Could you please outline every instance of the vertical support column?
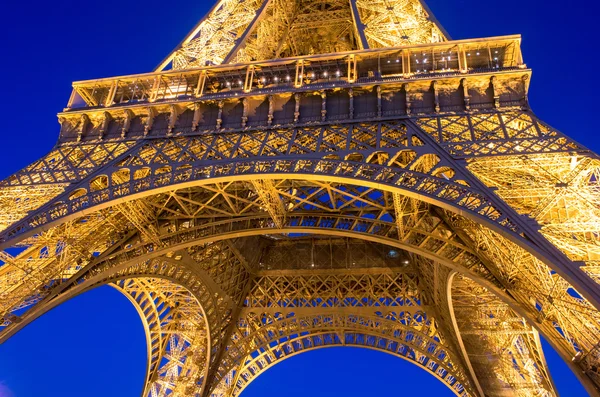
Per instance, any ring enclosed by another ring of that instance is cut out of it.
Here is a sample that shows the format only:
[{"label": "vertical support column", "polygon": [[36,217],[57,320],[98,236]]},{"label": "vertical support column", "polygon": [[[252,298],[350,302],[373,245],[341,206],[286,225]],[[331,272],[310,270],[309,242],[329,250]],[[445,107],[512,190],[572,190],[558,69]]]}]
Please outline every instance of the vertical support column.
[{"label": "vertical support column", "polygon": [[381,86],[377,85],[379,86],[376,86],[377,98],[377,116],[379,119],[382,115],[382,111],[381,92]]},{"label": "vertical support column", "polygon": [[170,105],[170,113],[169,120],[167,136],[171,134],[174,128],[179,116],[179,110],[177,106],[175,105]]},{"label": "vertical support column", "polygon": [[59,115],[58,120],[60,127],[60,137],[62,138],[64,130],[66,125],[68,125],[68,122],[66,118],[62,116],[60,116]]},{"label": "vertical support column", "polygon": [[496,76],[492,76],[490,79],[490,84],[492,89],[494,104],[495,109],[500,107],[500,100],[499,91],[497,85],[497,81]]},{"label": "vertical support column", "polygon": [[[177,86],[175,92],[177,97],[180,95],[181,91],[181,84],[183,80],[184,82],[183,74],[179,74],[177,78]],[[186,93],[187,91],[187,86],[186,88]]]},{"label": "vertical support column", "polygon": [[526,68],[526,64],[524,62],[522,54],[521,45],[520,39],[518,39],[514,41],[515,49],[514,54],[515,52],[515,57],[516,65],[520,68]]},{"label": "vertical support column", "polygon": [[150,131],[153,125],[155,117],[156,117],[156,110],[152,107],[148,107],[147,110],[148,114],[146,123],[144,131],[144,137],[146,137]]},{"label": "vertical support column", "polygon": [[126,135],[130,128],[131,124],[132,121],[135,115],[134,114],[130,109],[125,109],[124,112],[124,120],[123,127],[121,133],[121,138],[125,138]]},{"label": "vertical support column", "polygon": [[296,63],[296,69],[294,85],[297,88],[301,87],[303,82],[304,74],[304,61],[299,59]]},{"label": "vertical support column", "polygon": [[528,96],[529,76],[530,75],[524,75],[522,76],[523,90],[523,96],[524,106],[529,109]]},{"label": "vertical support column", "polygon": [[161,82],[160,76],[155,76],[154,80],[149,99],[150,102],[155,102],[157,99],[160,86],[160,80]]},{"label": "vertical support column", "polygon": [[199,125],[201,114],[200,105],[199,103],[195,103],[194,106],[194,112],[192,124],[192,131],[196,131]]},{"label": "vertical support column", "polygon": [[104,135],[108,130],[111,119],[112,121],[112,117],[109,112],[105,111],[104,113],[103,111],[103,119],[101,127],[99,133],[99,140],[103,140]]},{"label": "vertical support column", "polygon": [[243,112],[241,120],[241,127],[244,128],[246,127],[248,118],[248,111],[249,103],[247,98],[243,98],[242,100]]},{"label": "vertical support column", "polygon": [[354,83],[357,79],[357,62],[356,55],[353,54],[348,57],[347,64],[347,74],[348,82],[350,83]]},{"label": "vertical support column", "polygon": [[222,119],[224,103],[223,101],[219,101],[218,104],[218,113],[216,123],[216,130],[220,130],[222,125]]},{"label": "vertical support column", "polygon": [[321,120],[323,123],[326,119],[327,110],[326,109],[326,100],[327,96],[326,91],[321,91],[322,104],[321,105]]},{"label": "vertical support column", "polygon": [[106,107],[110,106],[114,104],[114,100],[118,87],[118,80],[115,80],[112,84],[110,88],[106,99],[105,104]]},{"label": "vertical support column", "polygon": [[461,79],[461,83],[462,87],[463,95],[465,109],[466,111],[470,111],[470,97],[468,89],[467,80],[468,79],[465,78]]},{"label": "vertical support column", "polygon": [[459,45],[458,48],[458,55],[459,67],[460,73],[464,74],[468,72],[468,65],[467,61],[466,52],[463,45]]},{"label": "vertical support column", "polygon": [[406,112],[406,113],[409,117],[411,115],[412,105],[410,98],[408,86],[408,84],[404,84],[403,86],[405,94]]},{"label": "vertical support column", "polygon": [[269,95],[268,98],[268,116],[267,125],[270,126],[272,125],[273,118],[274,104],[274,100],[273,95]]},{"label": "vertical support column", "polygon": [[432,88],[434,92],[434,108],[436,113],[439,113],[440,111],[439,92],[438,87],[438,83],[437,81],[433,81],[432,84]]},{"label": "vertical support column", "polygon": [[89,116],[86,114],[82,114],[80,120],[80,125],[78,129],[77,140],[77,142],[81,142],[82,136],[90,122]]},{"label": "vertical support column", "polygon": [[403,51],[402,49],[402,65],[403,77],[405,78],[409,78],[411,73],[410,62],[410,52],[408,49],[404,49]]},{"label": "vertical support column", "polygon": [[246,71],[246,75],[244,85],[244,92],[248,93],[249,92],[251,91],[253,82],[254,72],[254,67],[253,65],[249,65]]},{"label": "vertical support column", "polygon": [[354,117],[354,99],[353,90],[351,87],[348,91],[349,99],[349,119],[353,119]]},{"label": "vertical support column", "polygon": [[297,123],[299,119],[300,113],[300,96],[299,92],[294,94],[295,104],[294,119],[294,123]]},{"label": "vertical support column", "polygon": [[205,87],[207,75],[206,70],[202,70],[199,75],[198,79],[198,83],[196,89],[194,93],[195,97],[200,97],[203,95]]}]

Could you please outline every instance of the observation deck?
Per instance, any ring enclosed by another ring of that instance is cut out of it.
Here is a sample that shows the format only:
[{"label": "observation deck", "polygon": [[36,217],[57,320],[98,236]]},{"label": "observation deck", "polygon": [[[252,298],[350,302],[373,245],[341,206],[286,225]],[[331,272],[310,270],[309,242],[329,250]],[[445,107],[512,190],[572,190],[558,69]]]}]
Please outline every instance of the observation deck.
[{"label": "observation deck", "polygon": [[105,139],[122,140],[217,132],[230,132],[269,128],[393,119],[441,113],[455,113],[511,107],[526,108],[530,73],[523,61],[520,48],[521,36],[508,36],[356,51],[279,59],[269,61],[209,66],[189,70],[167,71],[75,82],[67,108],[59,116],[61,127],[59,145]]},{"label": "observation deck", "polygon": [[431,80],[471,74],[486,74],[525,69],[520,49],[521,35],[515,35],[471,40],[462,40],[402,47],[362,50],[350,52],[297,57],[243,64],[210,66],[182,71],[166,71],[73,82],[73,90],[66,111],[155,103],[184,101],[199,98],[206,100],[227,98],[233,96],[270,94],[280,92],[330,89],[355,85],[368,85],[393,82],[408,82],[418,80]]}]

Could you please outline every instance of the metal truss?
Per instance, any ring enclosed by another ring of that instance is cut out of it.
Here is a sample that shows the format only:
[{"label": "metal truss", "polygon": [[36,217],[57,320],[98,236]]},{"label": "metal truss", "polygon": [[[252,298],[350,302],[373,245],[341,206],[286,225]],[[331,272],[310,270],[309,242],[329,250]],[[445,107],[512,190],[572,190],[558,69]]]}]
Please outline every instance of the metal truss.
[{"label": "metal truss", "polygon": [[179,284],[163,279],[132,278],[120,280],[113,285],[127,296],[137,309],[144,323],[148,345],[148,360],[147,377],[143,394],[154,397],[173,395],[187,395],[193,389],[208,356],[206,349],[207,329],[202,309],[194,296],[186,289]]},{"label": "metal truss", "polygon": [[[497,269],[478,258],[476,248],[469,248],[466,238],[453,230],[452,223],[461,219],[460,231],[468,220],[432,211],[430,205],[419,201],[415,202],[418,206],[405,215],[403,237],[397,226],[394,195],[377,189],[318,182],[275,180],[272,185],[283,202],[287,202],[288,214],[283,228],[274,223],[260,196],[254,192],[254,186],[245,182],[237,182],[209,185],[204,188],[189,188],[156,195],[146,200],[146,205],[156,209],[157,224],[165,237],[155,243],[145,240],[141,231],[136,231],[140,242],[132,244],[137,238],[118,241],[116,246],[107,250],[111,256],[100,258],[83,268],[71,279],[79,282],[83,279],[98,280],[110,274],[128,278],[134,273],[145,274],[136,263],[142,263],[142,269],[150,259],[161,255],[190,256],[198,263],[205,261],[210,264],[203,279],[212,279],[213,289],[230,298],[223,298],[224,312],[232,311],[233,306],[227,306],[249,296],[243,291],[252,272],[285,270],[286,268],[333,269],[343,270],[348,268],[363,269],[373,266],[378,268],[391,266],[385,260],[378,262],[376,252],[361,252],[362,256],[341,257],[340,252],[349,252],[347,245],[335,254],[329,246],[327,258],[323,258],[324,251],[312,247],[310,256],[300,257],[289,248],[301,249],[302,245],[293,238],[277,239],[280,248],[273,247],[254,264],[254,269],[238,261],[247,254],[230,243],[229,248],[209,251],[216,257],[207,261],[193,252],[186,254],[177,254],[183,250],[208,244],[216,239],[233,238],[244,235],[311,233],[322,235],[356,237],[380,243],[426,257],[469,275],[498,293],[504,288],[511,287],[510,296],[533,294],[530,285],[540,287],[545,274],[538,272],[536,280],[516,280],[517,276],[498,278]],[[595,338],[596,329],[583,328],[585,324],[575,324],[570,328],[560,323],[560,330],[569,330],[568,340],[555,333],[552,339],[574,352],[575,347]],[[568,298],[560,309],[562,316],[569,317],[586,312],[585,303],[573,298],[571,303]],[[290,299],[283,307],[293,307],[298,298],[290,291],[283,289],[279,299]],[[54,280],[53,284],[63,285],[48,293],[67,291],[74,286],[70,280]],[[552,317],[545,320],[545,330],[555,329],[556,321]],[[537,319],[538,309],[529,304],[528,317]],[[584,336],[581,331],[592,332],[582,340],[573,338],[571,333]],[[246,298],[244,305],[249,308],[255,307],[256,303]],[[55,301],[59,296],[48,295],[42,298],[49,302]],[[324,203],[338,203],[337,208],[323,207]],[[411,259],[403,254],[399,267]],[[383,297],[384,293],[371,290],[372,296]],[[340,290],[324,283],[327,291]],[[502,241],[502,237],[495,235],[489,240]],[[507,251],[518,252],[514,243]],[[322,295],[317,295],[319,302],[327,302]],[[507,262],[506,267],[514,266],[515,260]],[[546,296],[543,288],[536,296]],[[527,301],[517,302],[512,304],[528,305]],[[594,309],[588,307],[588,315],[593,315]],[[121,222],[128,222],[127,217],[121,216]],[[20,327],[15,323],[10,333]],[[390,255],[389,250],[378,256]],[[223,250],[229,252],[228,256],[221,254]],[[290,252],[297,260],[289,259]],[[399,295],[390,294],[388,300]],[[273,304],[261,304],[272,308]]]},{"label": "metal truss", "polygon": [[394,0],[390,1],[364,0],[295,1],[289,0],[245,0],[241,1],[221,0],[172,53],[157,67],[160,71],[172,62],[173,69],[186,69],[213,64],[245,62],[295,56],[341,52],[352,50],[438,42],[447,40],[447,35],[437,23],[426,6],[418,0]]},{"label": "metal truss", "polygon": [[522,61],[519,36],[450,41],[420,1],[235,1],[222,0],[154,73],[74,83],[72,98],[59,117],[61,128],[58,144],[49,154],[0,183],[0,343],[65,300],[104,284],[115,286],[135,304],[147,333],[148,364],[144,396],[236,396],[267,368],[296,353],[331,346],[360,346],[393,354],[425,369],[460,396],[550,396],[556,394],[539,341],[542,334],[571,367],[592,395],[600,391],[600,227],[599,196],[600,161],[596,155],[536,118],[527,103],[530,71]]},{"label": "metal truss", "polygon": [[[495,367],[493,374],[488,372],[475,373],[483,390],[500,390],[505,389],[508,393],[517,388],[519,395],[551,395],[552,387],[543,357],[538,334],[518,315],[491,293],[471,280],[458,275],[452,283],[452,305],[456,323],[460,325],[458,331],[474,368],[489,368],[490,364]],[[484,357],[480,355],[481,350],[485,350],[489,353]],[[474,349],[475,343],[480,345]]]}]

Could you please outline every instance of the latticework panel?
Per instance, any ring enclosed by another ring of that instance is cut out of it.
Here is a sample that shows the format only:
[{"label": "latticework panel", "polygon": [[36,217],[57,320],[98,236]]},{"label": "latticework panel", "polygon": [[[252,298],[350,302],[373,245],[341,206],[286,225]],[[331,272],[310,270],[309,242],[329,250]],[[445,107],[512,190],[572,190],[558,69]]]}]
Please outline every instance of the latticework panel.
[{"label": "latticework panel", "polygon": [[[227,348],[227,352],[217,373],[218,384],[213,395],[238,395],[254,378],[274,364],[288,357],[302,352],[324,347],[340,345],[365,347],[384,351],[414,362],[440,379],[458,395],[471,395],[468,378],[451,347],[447,346],[438,325],[427,306],[423,306],[416,277],[408,268],[400,271],[377,269],[368,272],[358,269],[348,274],[340,269],[336,273],[301,271],[282,273],[268,271],[256,277]],[[340,308],[345,308],[345,314],[340,313]]]},{"label": "latticework panel", "polygon": [[[413,260],[405,251],[422,256],[470,276],[497,294],[508,291],[527,318],[538,320],[549,337],[572,355],[593,350],[597,331],[593,324],[597,321],[592,307],[583,300],[563,295],[571,286],[523,249],[474,222],[418,200],[407,200],[405,196],[372,188],[336,183],[287,179],[270,181],[268,196],[257,193],[255,184],[242,181],[210,184],[157,194],[130,202],[133,207],[145,206],[147,225],[138,225],[120,210],[101,210],[95,215],[88,215],[85,222],[70,222],[77,228],[92,233],[111,217],[114,227],[96,250],[107,253],[81,263],[66,276],[52,278],[49,283],[22,283],[10,286],[21,295],[10,292],[17,302],[7,301],[6,311],[16,313],[5,317],[6,329],[10,334],[20,327],[16,315],[31,319],[40,314],[36,310],[47,302],[56,302],[64,291],[75,290],[84,284],[97,285],[108,278],[129,278],[151,274],[168,276],[193,284],[192,279],[202,280],[211,310],[207,316],[212,330],[211,357],[207,365],[207,379],[226,378],[229,371],[217,375],[228,351],[225,342],[231,335],[229,326],[244,296],[248,308],[269,307],[269,311],[311,308],[361,307],[397,305],[411,307],[424,305],[417,291],[407,295],[405,274],[396,281],[388,275],[352,274],[352,270],[395,266],[400,269]],[[355,244],[324,244],[322,236],[316,239],[322,242],[306,244],[306,254],[301,253],[305,233],[336,238],[350,237],[380,242],[399,251]],[[268,285],[248,284],[252,274],[261,271],[286,271],[293,268],[312,270],[315,275],[293,280],[284,275],[262,279]],[[444,298],[439,276],[424,272],[422,281],[411,281],[421,289],[430,284],[427,301],[438,307]],[[261,243],[254,246],[225,240],[254,235],[266,235],[277,244],[265,248]],[[277,223],[277,213],[268,209],[272,194],[278,196],[285,213]],[[431,169],[433,156],[424,156],[414,161],[416,169]],[[448,311],[438,315],[442,328],[452,330]],[[27,258],[17,256],[8,268],[19,269],[19,263],[26,263]],[[85,234],[78,231],[69,242],[85,241]],[[25,314],[21,310],[41,300],[42,305]],[[150,223],[158,235],[152,239],[145,237]],[[572,325],[569,320],[576,314],[583,321]],[[41,236],[29,238],[28,242],[42,244]],[[119,238],[119,230],[128,230],[132,233]],[[70,269],[67,264],[54,259],[54,263]],[[361,294],[353,296],[348,285]],[[161,255],[171,259],[155,262]],[[306,289],[315,290],[314,295],[306,295]],[[284,304],[264,303],[274,299]],[[459,358],[453,366],[463,366]],[[335,252],[346,252],[343,259]],[[219,299],[208,299],[213,292]],[[291,255],[297,256],[296,261],[287,258]],[[97,227],[90,221],[98,218]],[[457,349],[450,341],[448,348]],[[343,340],[333,338],[332,344]],[[537,297],[534,302],[525,297]]]},{"label": "latticework panel", "polygon": [[202,371],[206,365],[207,355],[207,329],[202,310],[196,298],[186,289],[177,283],[164,279],[133,278],[116,281],[116,288],[128,296],[140,314],[146,330],[148,346],[148,367],[146,383],[143,394],[148,397],[162,397],[170,395],[188,395],[196,389],[198,382],[202,382]]},{"label": "latticework panel", "polygon": [[179,70],[214,64],[247,62],[305,55],[345,52],[353,50],[440,42],[448,39],[419,0],[369,1],[351,1],[331,0],[324,2],[320,0],[304,1],[285,0],[239,1],[221,0],[205,18],[195,28],[176,51],[167,60],[172,60],[173,69]]},{"label": "latticework panel", "polygon": [[451,300],[453,316],[457,325],[457,331],[481,388],[490,396],[503,396],[510,393],[519,396],[551,396],[555,393],[547,371],[537,331],[496,296],[473,281],[460,275],[455,275],[451,281]]}]

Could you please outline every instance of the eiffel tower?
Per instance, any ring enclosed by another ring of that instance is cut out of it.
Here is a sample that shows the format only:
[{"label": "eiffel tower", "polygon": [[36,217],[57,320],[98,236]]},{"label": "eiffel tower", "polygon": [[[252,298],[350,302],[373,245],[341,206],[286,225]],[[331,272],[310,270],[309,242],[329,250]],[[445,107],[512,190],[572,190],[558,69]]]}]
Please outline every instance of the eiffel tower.
[{"label": "eiffel tower", "polygon": [[237,396],[262,372],[291,355],[329,346],[358,346],[386,352],[422,367],[459,396],[554,396],[556,392],[541,349],[540,334],[551,344],[593,396],[600,393],[600,162],[597,155],[537,118],[526,101],[531,72],[522,59],[520,35],[453,41],[421,0],[220,0],[153,73],[75,82],[67,107],[59,113],[60,135],[50,153],[0,183],[0,343],[52,308],[99,285],[110,285],[123,293],[138,310],[147,336],[147,368],[143,396]]}]

